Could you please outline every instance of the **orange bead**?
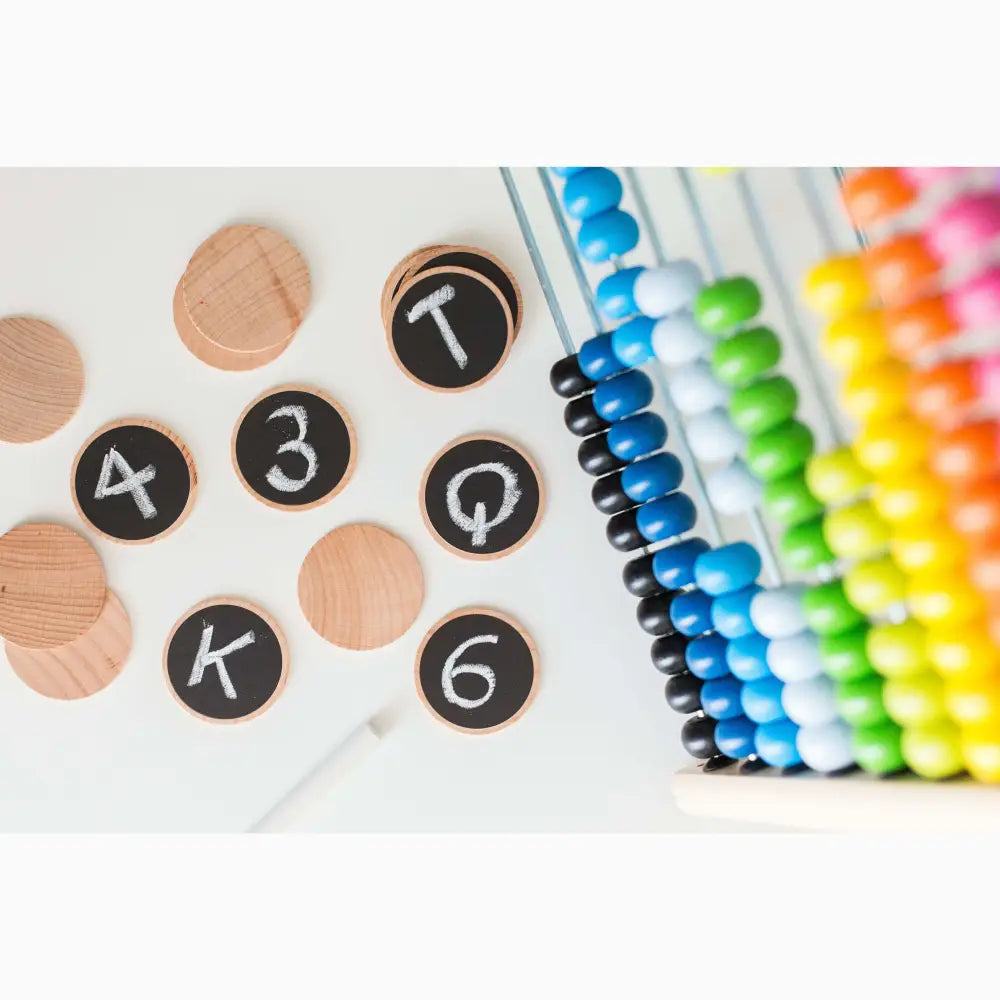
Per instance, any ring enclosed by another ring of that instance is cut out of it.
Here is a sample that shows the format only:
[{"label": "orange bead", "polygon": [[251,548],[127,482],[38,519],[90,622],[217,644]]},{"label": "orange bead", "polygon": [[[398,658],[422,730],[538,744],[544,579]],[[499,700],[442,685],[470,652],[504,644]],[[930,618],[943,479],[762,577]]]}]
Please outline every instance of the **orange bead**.
[{"label": "orange bead", "polygon": [[919,418],[940,427],[951,426],[978,397],[978,387],[976,382],[973,361],[958,360],[939,364],[927,370],[911,370],[909,380],[909,403],[914,414]]},{"label": "orange bead", "polygon": [[939,264],[930,253],[919,234],[904,234],[870,248],[864,253],[863,262],[867,279],[872,291],[888,306],[898,306],[912,301],[932,288],[939,271]]},{"label": "orange bead", "polygon": [[842,183],[842,195],[847,213],[856,228],[864,228],[889,217],[910,205],[916,197],[916,192],[895,167],[876,167],[857,171],[847,176]]},{"label": "orange bead", "polygon": [[935,296],[921,299],[900,307],[887,308],[884,313],[884,320],[887,340],[893,352],[901,358],[909,360],[927,347],[946,341],[957,333],[959,329],[944,296]]},{"label": "orange bead", "polygon": [[976,586],[982,591],[989,594],[1000,596],[1000,540],[992,542],[985,550],[978,550],[973,552],[970,562],[970,576]]},{"label": "orange bead", "polygon": [[1000,424],[993,420],[971,422],[941,434],[931,443],[930,462],[932,470],[940,477],[954,484],[962,484],[990,476],[1000,471]]},{"label": "orange bead", "polygon": [[974,546],[982,546],[990,540],[1000,537],[1000,478],[984,478],[984,479],[965,485],[961,492],[953,497],[950,507],[951,525]]},{"label": "orange bead", "polygon": [[991,637],[994,643],[1000,646],[1000,599],[994,599],[989,608],[987,614],[987,626]]}]

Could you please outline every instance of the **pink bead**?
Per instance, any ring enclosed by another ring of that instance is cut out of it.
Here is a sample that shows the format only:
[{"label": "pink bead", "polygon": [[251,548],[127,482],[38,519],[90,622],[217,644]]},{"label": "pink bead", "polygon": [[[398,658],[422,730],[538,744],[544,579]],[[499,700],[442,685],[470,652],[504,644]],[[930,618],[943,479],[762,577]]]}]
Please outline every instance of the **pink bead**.
[{"label": "pink bead", "polygon": [[980,357],[974,364],[973,374],[980,399],[994,405],[1000,400],[1000,353]]},{"label": "pink bead", "polygon": [[995,266],[987,269],[952,291],[947,298],[950,309],[959,328],[979,329],[991,327],[1000,323],[1000,266]]},{"label": "pink bead", "polygon": [[923,189],[961,173],[966,168],[960,167],[898,167],[898,171],[914,188]]},{"label": "pink bead", "polygon": [[977,192],[960,196],[949,203],[928,223],[924,233],[926,245],[936,259],[946,262],[979,249],[1000,235],[1000,192]]}]

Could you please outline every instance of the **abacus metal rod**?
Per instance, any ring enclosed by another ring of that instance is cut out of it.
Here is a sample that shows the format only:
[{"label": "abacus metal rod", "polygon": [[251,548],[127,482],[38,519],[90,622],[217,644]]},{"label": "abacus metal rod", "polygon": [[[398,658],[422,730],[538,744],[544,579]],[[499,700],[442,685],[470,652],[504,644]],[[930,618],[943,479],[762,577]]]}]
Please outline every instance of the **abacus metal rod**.
[{"label": "abacus metal rod", "polygon": [[[869,240],[863,230],[854,225],[852,220],[852,228],[859,246],[863,250],[867,249],[869,245]],[[846,175],[843,168],[835,166],[832,171],[837,183],[838,191],[842,188]]]}]

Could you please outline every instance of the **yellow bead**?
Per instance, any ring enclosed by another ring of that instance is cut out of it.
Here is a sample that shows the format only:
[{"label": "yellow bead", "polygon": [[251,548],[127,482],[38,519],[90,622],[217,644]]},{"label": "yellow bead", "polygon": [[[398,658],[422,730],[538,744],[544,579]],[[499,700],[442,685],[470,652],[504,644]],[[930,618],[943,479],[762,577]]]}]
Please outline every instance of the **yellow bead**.
[{"label": "yellow bead", "polygon": [[832,257],[813,268],[806,276],[803,291],[803,297],[810,308],[823,315],[832,318],[860,310],[869,303],[870,291],[859,256]]},{"label": "yellow bead", "polygon": [[876,478],[897,478],[925,462],[929,448],[929,429],[910,418],[897,417],[872,422],[865,426],[854,442],[854,452],[860,464]]},{"label": "yellow bead", "polygon": [[947,778],[961,773],[965,768],[965,757],[958,728],[953,723],[943,720],[928,726],[905,729],[901,737],[901,749],[905,761],[914,772],[924,778],[934,780]]},{"label": "yellow bead", "polygon": [[908,406],[909,367],[899,361],[888,359],[874,365],[857,369],[845,380],[841,392],[841,400],[844,410],[857,420],[863,422],[895,416],[906,411]]},{"label": "yellow bead", "polygon": [[904,600],[907,592],[905,576],[888,556],[880,558],[864,561],[851,568],[844,576],[844,591],[851,604],[858,610],[866,614],[872,614],[882,612],[892,605]]},{"label": "yellow bead", "polygon": [[994,783],[1000,782],[1000,723],[993,723],[970,728],[962,732],[961,741],[962,753],[969,773],[979,782]]},{"label": "yellow bead", "polygon": [[1000,684],[995,680],[985,684],[981,682],[974,684],[959,683],[945,684],[945,703],[949,716],[962,728],[1000,724]]},{"label": "yellow bead", "polygon": [[890,552],[898,566],[908,574],[934,571],[941,572],[963,564],[968,552],[962,537],[938,521],[926,521],[900,525],[891,533]]},{"label": "yellow bead", "polygon": [[982,683],[994,677],[1000,677],[1000,651],[991,639],[985,622],[979,620],[956,626],[936,626],[926,629],[926,656],[935,669],[949,682],[968,684]]},{"label": "yellow bead", "polygon": [[909,619],[900,623],[874,625],[869,630],[866,640],[866,652],[873,667],[886,678],[898,678],[909,677],[923,672],[927,665],[925,646],[926,629],[917,621]]},{"label": "yellow bead", "polygon": [[828,511],[823,520],[823,535],[830,549],[839,558],[864,559],[876,556],[884,552],[889,541],[889,528],[878,515],[871,503],[867,501],[859,501],[851,505]]},{"label": "yellow bead", "polygon": [[982,596],[972,585],[963,571],[944,573],[919,573],[910,578],[906,596],[912,615],[925,624],[945,627],[959,625],[982,616],[985,611],[985,602]]},{"label": "yellow bead", "polygon": [[897,724],[904,727],[923,726],[948,718],[945,697],[945,687],[940,677],[927,669],[920,673],[911,677],[887,679],[883,687],[883,701],[886,711]]},{"label": "yellow bead", "polygon": [[873,365],[889,357],[890,353],[882,310],[871,309],[847,314],[831,321],[823,332],[820,342],[821,352],[830,364],[845,372],[851,371]]},{"label": "yellow bead", "polygon": [[811,493],[824,504],[831,506],[849,502],[861,495],[871,482],[871,476],[861,466],[851,449],[844,446],[823,454],[816,454],[807,462],[805,472],[806,483]]},{"label": "yellow bead", "polygon": [[893,524],[914,521],[926,522],[940,517],[949,499],[946,485],[925,466],[919,466],[899,476],[881,479],[872,486],[872,502],[882,518]]}]

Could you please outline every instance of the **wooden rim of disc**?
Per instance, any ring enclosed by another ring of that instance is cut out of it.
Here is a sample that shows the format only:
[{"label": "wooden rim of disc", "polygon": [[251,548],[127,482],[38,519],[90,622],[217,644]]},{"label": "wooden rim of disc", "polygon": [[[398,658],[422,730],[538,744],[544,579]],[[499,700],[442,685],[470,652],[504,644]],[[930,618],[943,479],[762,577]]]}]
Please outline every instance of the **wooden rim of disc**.
[{"label": "wooden rim of disc", "polygon": [[40,695],[57,700],[74,700],[88,697],[102,690],[121,673],[132,649],[132,632],[130,618],[121,601],[114,592],[108,589],[103,607],[96,621],[86,633],[68,644],[44,650],[25,649],[10,642],[5,643],[6,656],[13,671],[25,684]]},{"label": "wooden rim of disc", "polygon": [[[164,644],[162,658],[162,667],[166,685],[172,696],[189,714],[208,722],[223,725],[243,723],[259,716],[269,708],[282,693],[286,685],[289,671],[289,659],[287,642],[281,628],[272,616],[255,603],[240,598],[220,596],[201,601],[190,608],[176,620]],[[231,719],[221,719],[205,715],[193,709],[182,700],[171,682],[168,667],[168,658],[169,650],[178,629],[191,617],[204,609],[221,605],[239,607],[249,611],[261,618],[272,631],[278,642],[282,660],[280,677],[272,694],[264,703],[251,713]]]},{"label": "wooden rim of disc", "polygon": [[291,241],[273,230],[259,225],[233,225],[222,228],[207,238],[194,253],[181,279],[184,308],[195,329],[217,346],[239,353],[251,353],[276,348],[292,338],[301,324],[310,303],[310,275],[305,259]]},{"label": "wooden rim of disc", "polygon": [[62,428],[76,413],[83,394],[85,379],[82,360],[73,342],[53,325],[42,320],[26,316],[0,317],[0,419],[0,441],[17,444],[43,440]]},{"label": "wooden rim of disc", "polygon": [[[104,425],[91,434],[78,450],[72,464],[70,478],[70,490],[74,505],[81,519],[97,533],[115,543],[125,545],[144,545],[163,539],[179,528],[189,516],[195,501],[198,485],[197,473],[194,461],[187,446],[177,434],[163,424],[145,418],[132,417],[115,420]],[[145,427],[156,431],[171,441],[179,450],[187,466],[189,474],[189,493],[185,506],[175,521],[161,532],[148,538],[134,539],[124,539],[107,533],[92,522],[86,515],[77,497],[76,484],[77,469],[84,452],[98,437],[115,428],[133,426]]]},{"label": "wooden rim of disc", "polygon": [[96,622],[105,603],[107,586],[104,568],[98,553],[83,536],[69,528],[49,522],[29,522],[17,526],[0,537],[0,636],[25,650],[50,649],[71,643],[83,636]]},{"label": "wooden rim of disc", "polygon": [[299,603],[305,617],[315,632],[335,646],[353,650],[366,650],[380,648],[398,639],[408,631],[418,615],[424,599],[424,577],[418,558],[409,544],[387,529],[371,523],[354,523],[331,530],[314,544],[303,561],[298,578]]},{"label": "wooden rim of disc", "polygon": [[[429,532],[441,546],[462,557],[474,561],[487,561],[502,558],[518,550],[530,540],[537,531],[545,509],[546,497],[545,489],[539,468],[533,459],[524,448],[507,438],[493,433],[472,433],[458,437],[442,447],[429,462],[424,471],[419,488],[419,505],[424,522]],[[520,540],[511,546],[495,553],[471,553],[454,546],[439,534],[430,519],[426,503],[426,489],[429,476],[440,459],[452,449],[464,443],[480,440],[493,441],[511,448],[523,458],[530,468],[538,486],[539,504],[534,520]]]},{"label": "wooden rim of disc", "polygon": [[441,249],[441,245],[431,245],[413,250],[400,260],[391,270],[383,286],[380,298],[380,313],[384,326],[388,326],[389,318],[388,310],[392,299],[403,282],[412,273],[412,262],[421,255],[427,252]]},{"label": "wooden rim of disc", "polygon": [[[297,383],[278,385],[262,392],[246,405],[237,420],[232,434],[230,451],[232,464],[238,479],[250,495],[262,503],[277,510],[298,512],[311,510],[330,501],[344,489],[352,477],[356,466],[358,453],[356,433],[352,420],[343,405],[324,391],[313,386]],[[334,409],[342,419],[346,427],[350,445],[350,457],[346,468],[339,482],[329,493],[307,504],[297,505],[279,504],[261,495],[247,482],[237,461],[236,448],[237,437],[240,429],[249,412],[259,403],[270,396],[287,391],[301,391],[320,398]]]},{"label": "wooden rim of disc", "polygon": [[[495,284],[490,280],[472,269],[458,266],[447,266],[439,268],[430,268],[408,278],[400,285],[390,304],[389,320],[386,326],[386,338],[389,351],[397,367],[413,382],[432,391],[451,394],[464,392],[480,386],[495,376],[506,365],[513,343],[513,322],[511,312],[506,299]],[[415,282],[440,274],[464,274],[480,282],[490,290],[501,306],[506,318],[507,326],[507,334],[504,350],[492,369],[474,383],[455,387],[442,387],[425,382],[410,371],[402,362],[397,353],[392,337],[392,320],[398,307],[399,300]]]},{"label": "wooden rim of disc", "polygon": [[[536,645],[531,636],[519,622],[511,616],[490,607],[473,606],[457,609],[442,617],[430,627],[422,640],[416,655],[414,665],[414,682],[420,701],[435,718],[449,728],[464,734],[485,735],[503,730],[521,718],[530,707],[537,696],[539,681],[539,659]],[[532,683],[525,701],[514,715],[503,722],[489,728],[474,728],[460,726],[441,716],[430,704],[424,692],[420,678],[420,667],[422,658],[427,645],[433,636],[450,621],[474,614],[480,614],[490,616],[502,621],[516,631],[526,643],[532,659],[533,667]]]}]

